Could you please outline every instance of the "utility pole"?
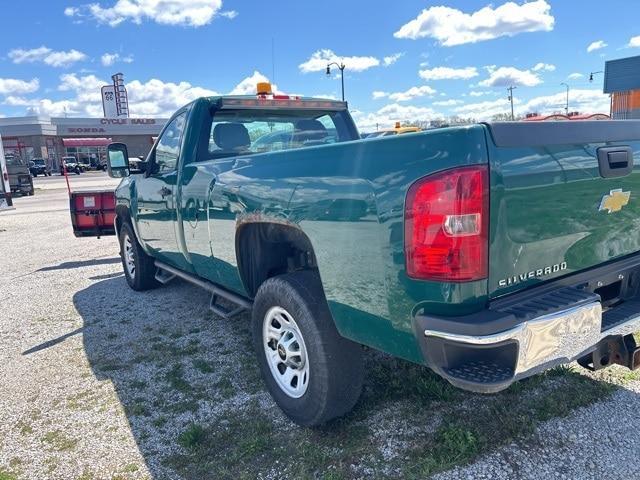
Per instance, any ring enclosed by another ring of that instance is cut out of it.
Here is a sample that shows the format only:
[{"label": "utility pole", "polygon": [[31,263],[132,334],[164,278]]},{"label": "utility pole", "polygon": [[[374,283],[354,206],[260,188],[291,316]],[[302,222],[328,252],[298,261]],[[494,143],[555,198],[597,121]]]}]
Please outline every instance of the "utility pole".
[{"label": "utility pole", "polygon": [[511,107],[511,120],[513,121],[515,120],[514,111],[514,103],[513,90],[517,88],[518,87],[512,86],[511,86],[506,89],[509,91],[508,100],[510,101]]},{"label": "utility pole", "polygon": [[567,83],[563,82],[560,84],[563,85],[566,87],[566,97],[565,112],[568,117],[569,113],[569,86]]}]

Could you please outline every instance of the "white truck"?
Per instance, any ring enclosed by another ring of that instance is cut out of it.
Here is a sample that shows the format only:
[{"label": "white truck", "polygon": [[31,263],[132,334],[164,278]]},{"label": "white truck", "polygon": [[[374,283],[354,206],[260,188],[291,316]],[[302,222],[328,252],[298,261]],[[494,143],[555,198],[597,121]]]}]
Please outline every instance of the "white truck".
[{"label": "white truck", "polygon": [[2,142],[2,138],[0,136],[0,210],[12,208],[11,192],[10,187],[8,171],[6,164],[6,160],[4,155],[4,151]]}]

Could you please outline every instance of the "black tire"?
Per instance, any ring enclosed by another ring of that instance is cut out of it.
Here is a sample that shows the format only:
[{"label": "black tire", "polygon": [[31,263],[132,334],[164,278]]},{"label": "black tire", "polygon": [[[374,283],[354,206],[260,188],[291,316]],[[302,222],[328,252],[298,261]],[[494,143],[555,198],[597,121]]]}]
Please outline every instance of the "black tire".
[{"label": "black tire", "polygon": [[33,188],[28,192],[28,196],[33,196],[35,192],[34,192]]},{"label": "black tire", "polygon": [[[142,291],[158,287],[161,284],[155,279],[156,269],[153,258],[149,256],[145,253],[137,240],[132,226],[127,222],[123,222],[119,235],[121,260],[125,277],[128,284],[133,290]],[[128,257],[127,252],[131,252],[133,265],[132,270],[128,265]],[[130,243],[130,251],[128,247],[127,238]]]},{"label": "black tire", "polygon": [[[341,336],[336,329],[317,273],[312,271],[302,271],[270,278],[261,285],[255,298],[252,315],[252,335],[260,369],[267,388],[277,404],[290,419],[302,426],[314,426],[321,425],[352,410],[362,392],[363,373],[362,347]],[[279,307],[293,318],[301,336],[308,362],[308,376],[306,390],[299,398],[294,398],[281,387],[272,372],[266,349],[271,348],[274,353],[273,358],[280,354],[280,347],[266,346],[267,341],[263,339],[263,326],[269,312],[275,307]]]}]

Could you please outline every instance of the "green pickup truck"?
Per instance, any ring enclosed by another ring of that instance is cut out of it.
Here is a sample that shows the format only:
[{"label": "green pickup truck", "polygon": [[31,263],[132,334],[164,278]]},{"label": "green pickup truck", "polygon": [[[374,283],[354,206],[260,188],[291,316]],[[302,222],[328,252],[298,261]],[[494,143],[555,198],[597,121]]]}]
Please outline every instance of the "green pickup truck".
[{"label": "green pickup truck", "polygon": [[110,176],[123,178],[116,191],[115,222],[126,280],[134,290],[152,289],[178,276],[211,292],[211,309],[225,320],[251,309],[253,342],[265,384],[280,408],[300,425],[319,425],[354,408],[363,384],[363,345],[429,367],[457,387],[477,392],[493,393],[545,369],[575,360],[587,368],[598,369],[616,363],[635,369],[640,359],[632,334],[640,328],[640,191],[640,121],[497,123],[437,129],[414,134],[361,141],[345,103],[309,98],[226,96],[199,99],[180,109],[165,126],[147,158],[135,172],[130,168],[125,144],[111,144],[108,149]]}]

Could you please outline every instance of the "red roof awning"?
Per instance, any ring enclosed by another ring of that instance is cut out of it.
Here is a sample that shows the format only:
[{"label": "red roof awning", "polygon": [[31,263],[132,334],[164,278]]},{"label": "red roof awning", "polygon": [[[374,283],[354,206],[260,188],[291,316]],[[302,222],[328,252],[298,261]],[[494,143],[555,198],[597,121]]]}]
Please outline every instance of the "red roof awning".
[{"label": "red roof awning", "polygon": [[64,147],[91,147],[106,146],[113,142],[111,138],[64,138],[62,139]]}]

